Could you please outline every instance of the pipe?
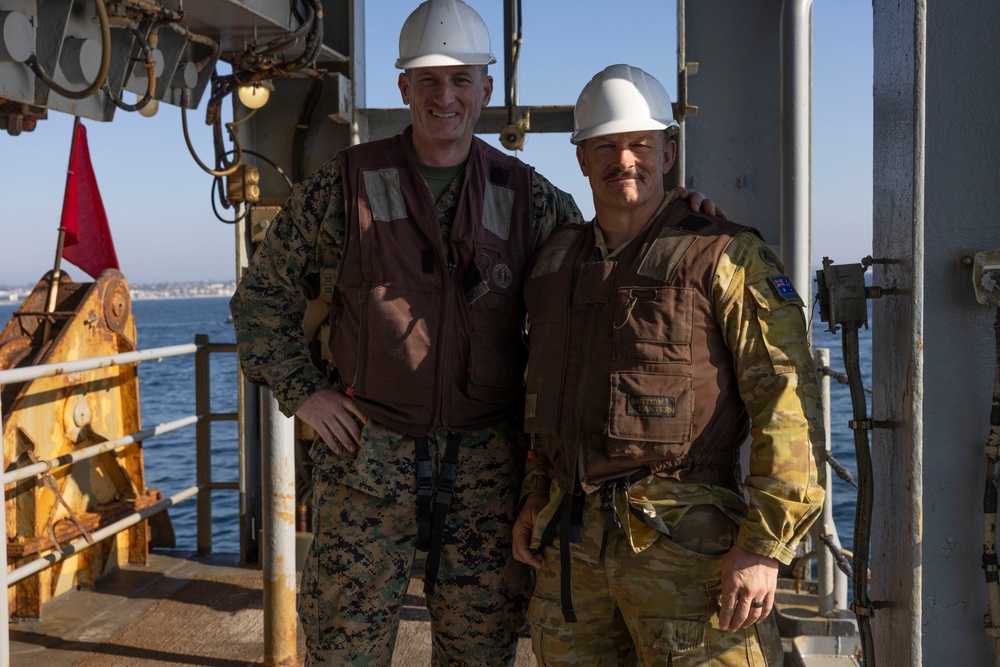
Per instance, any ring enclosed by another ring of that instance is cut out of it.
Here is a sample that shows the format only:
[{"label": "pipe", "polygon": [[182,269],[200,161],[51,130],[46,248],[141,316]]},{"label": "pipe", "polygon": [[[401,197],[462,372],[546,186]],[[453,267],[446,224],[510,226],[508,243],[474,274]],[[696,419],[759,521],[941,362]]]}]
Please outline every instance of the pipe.
[{"label": "pipe", "polygon": [[282,415],[272,393],[265,390],[263,412],[263,486],[264,511],[263,516],[264,643],[265,665],[271,667],[296,664],[296,608],[295,497],[294,432],[293,420]]},{"label": "pipe", "polygon": [[[0,667],[10,667],[9,604],[6,592],[9,584],[7,566],[6,549],[4,547],[2,567],[0,567],[0,590],[3,594],[0,604],[1,611],[0,616]],[[5,498],[0,498],[0,535],[3,539],[2,544],[6,545],[8,541],[7,536],[6,507]],[[2,401],[0,401],[0,437],[3,432],[3,410]],[[0,451],[0,461],[2,461],[2,451]]]},{"label": "pipe", "polygon": [[811,312],[811,265],[811,130],[812,0],[784,0],[781,12],[781,161],[780,253],[784,267],[803,299],[806,313]]},{"label": "pipe", "polygon": [[68,453],[53,459],[43,460],[27,466],[10,470],[3,475],[3,485],[12,484],[72,463],[92,458],[106,452],[116,450],[125,446],[176,430],[190,425],[199,422],[200,418],[193,415],[162,424],[148,429],[144,429],[116,439],[107,441]]},{"label": "pipe", "polygon": [[98,91],[103,85],[106,80],[110,66],[112,47],[111,43],[110,24],[104,0],[94,0],[95,10],[100,25],[102,45],[101,58],[99,69],[94,81],[89,84],[85,89],[78,91],[69,90],[63,87],[50,77],[38,61],[37,57],[33,52],[25,63],[35,74],[37,78],[52,91],[65,98],[74,100],[85,99]]},{"label": "pipe", "polygon": [[[199,419],[196,429],[196,483],[207,491],[198,496],[196,520],[197,551],[200,556],[206,556],[212,552],[212,494],[208,486],[212,481],[211,454],[211,423],[204,419]],[[210,355],[206,348],[209,343],[209,337],[204,334],[196,334],[194,343],[200,348],[195,357],[195,411],[200,416],[211,414]]]},{"label": "pipe", "polygon": [[854,435],[859,485],[855,512],[854,567],[854,601],[851,607],[857,618],[865,667],[876,667],[871,621],[875,607],[869,595],[867,575],[870,547],[874,486],[872,461],[868,432],[871,423],[868,416],[865,396],[861,378],[858,333],[860,323],[848,322],[843,324],[842,345],[845,368],[849,377],[853,419],[851,425]]},{"label": "pipe", "polygon": [[[200,488],[196,485],[188,488],[174,495],[155,504],[131,514],[120,520],[92,532],[90,536],[95,544],[128,528],[199,493]],[[62,552],[54,551],[8,573],[6,585],[12,585],[25,578],[41,571],[91,546],[84,536],[64,546]]]},{"label": "pipe", "polygon": [[130,352],[81,360],[61,362],[0,371],[0,386],[20,383],[35,379],[104,368],[196,353],[199,346],[192,344],[185,344]]}]

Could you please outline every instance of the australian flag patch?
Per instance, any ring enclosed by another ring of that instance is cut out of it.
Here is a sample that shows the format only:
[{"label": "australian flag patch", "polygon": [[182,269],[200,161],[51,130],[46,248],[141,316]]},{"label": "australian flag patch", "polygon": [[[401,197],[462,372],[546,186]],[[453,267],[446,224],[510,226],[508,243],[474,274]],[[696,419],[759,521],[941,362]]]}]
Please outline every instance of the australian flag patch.
[{"label": "australian flag patch", "polygon": [[790,280],[787,276],[771,276],[769,280],[780,298],[786,302],[800,299]]}]

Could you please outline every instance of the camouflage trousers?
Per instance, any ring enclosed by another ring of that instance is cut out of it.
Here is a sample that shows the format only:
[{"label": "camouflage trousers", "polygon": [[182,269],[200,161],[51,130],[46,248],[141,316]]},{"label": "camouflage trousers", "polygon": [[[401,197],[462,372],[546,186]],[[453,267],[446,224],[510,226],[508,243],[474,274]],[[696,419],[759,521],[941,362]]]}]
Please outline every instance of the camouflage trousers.
[{"label": "camouflage trousers", "polygon": [[[298,604],[307,644],[307,665],[390,666],[400,618],[400,611],[409,583],[417,533],[416,486],[413,440],[371,422],[365,426],[359,455],[335,455],[323,445],[313,448],[314,541],[303,572]],[[463,437],[453,501],[447,517],[436,591],[426,599],[432,626],[432,665],[499,666],[513,663],[518,632],[523,628],[530,585],[528,569],[512,560],[510,532],[515,517],[519,465],[524,458],[517,432],[489,429]],[[444,433],[429,439],[435,479],[444,453]]]},{"label": "camouflage trousers", "polygon": [[626,665],[685,667],[771,667],[782,664],[781,643],[773,617],[739,632],[720,631],[717,618],[721,588],[721,559],[732,545],[738,528],[731,520],[712,506],[694,506],[674,528],[672,539],[662,536],[643,551],[635,553],[623,528],[606,532],[599,508],[599,492],[586,497],[582,544],[571,544],[571,571],[573,600],[577,623],[564,622],[560,594],[560,562],[559,541],[544,550],[544,559],[528,614],[532,627],[532,648],[541,667],[569,665],[587,667]]}]

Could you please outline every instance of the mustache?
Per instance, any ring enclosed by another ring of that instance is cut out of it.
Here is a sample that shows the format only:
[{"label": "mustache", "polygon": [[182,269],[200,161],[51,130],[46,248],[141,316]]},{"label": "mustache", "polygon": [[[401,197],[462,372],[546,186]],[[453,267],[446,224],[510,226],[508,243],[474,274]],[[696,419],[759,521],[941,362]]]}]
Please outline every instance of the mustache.
[{"label": "mustache", "polygon": [[622,179],[633,179],[643,181],[647,180],[645,174],[635,169],[624,170],[620,169],[613,169],[604,176],[603,180],[608,181]]}]

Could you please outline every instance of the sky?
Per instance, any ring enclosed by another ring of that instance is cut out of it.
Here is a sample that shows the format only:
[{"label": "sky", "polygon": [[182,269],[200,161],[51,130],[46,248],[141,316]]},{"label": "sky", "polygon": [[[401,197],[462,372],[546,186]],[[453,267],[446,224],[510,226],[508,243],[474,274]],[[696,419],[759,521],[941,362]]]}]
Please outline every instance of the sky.
[{"label": "sky", "polygon": [[[131,283],[231,280],[235,274],[233,227],[216,220],[209,197],[213,179],[199,169],[184,144],[179,108],[163,104],[154,118],[118,111],[110,124],[85,120],[91,156],[123,273]],[[813,4],[813,264],[825,255],[847,264],[870,253],[872,232],[872,10],[870,0],[822,0]],[[522,105],[572,105],[589,77],[610,64],[623,62],[643,68],[658,78],[675,99],[676,87],[676,3],[663,0],[624,0],[609,13],[607,0],[533,0],[524,4],[519,100]],[[0,287],[32,284],[53,266],[73,117],[53,111],[34,131],[15,137],[0,132]],[[366,0],[367,107],[401,107],[394,66],[399,28],[417,2]],[[520,157],[558,186],[572,194],[586,216],[593,215],[589,187],[579,171],[567,134],[530,134]],[[502,0],[468,0],[488,24],[497,56],[503,58]],[[211,130],[204,123],[204,107],[188,115],[193,141],[203,162],[211,162]],[[503,69],[497,65],[490,68],[496,82],[492,106],[503,106]],[[88,280],[81,270],[63,265],[75,280]],[[498,147],[495,138],[483,137]]]}]

